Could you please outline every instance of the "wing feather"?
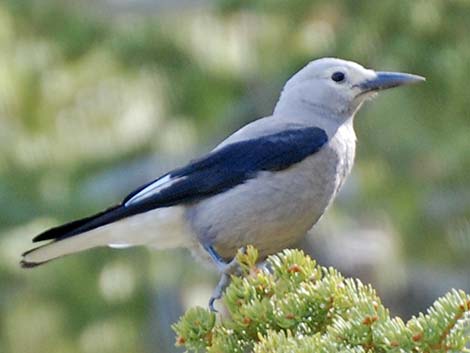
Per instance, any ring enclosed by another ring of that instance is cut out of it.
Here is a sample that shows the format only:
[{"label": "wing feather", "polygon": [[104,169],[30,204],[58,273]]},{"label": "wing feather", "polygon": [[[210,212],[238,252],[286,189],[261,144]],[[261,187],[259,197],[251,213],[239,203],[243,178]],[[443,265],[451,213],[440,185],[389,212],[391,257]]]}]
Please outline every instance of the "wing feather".
[{"label": "wing feather", "polygon": [[158,208],[194,202],[209,196],[226,191],[256,176],[259,171],[278,171],[288,168],[320,150],[327,143],[328,138],[324,130],[314,127],[305,127],[286,130],[254,139],[238,141],[219,148],[200,159],[196,160],[181,168],[175,170],[147,184],[128,195],[122,203],[98,214],[47,230],[36,237],[33,241],[40,241],[52,239],[59,240],[91,230],[122,219]]}]

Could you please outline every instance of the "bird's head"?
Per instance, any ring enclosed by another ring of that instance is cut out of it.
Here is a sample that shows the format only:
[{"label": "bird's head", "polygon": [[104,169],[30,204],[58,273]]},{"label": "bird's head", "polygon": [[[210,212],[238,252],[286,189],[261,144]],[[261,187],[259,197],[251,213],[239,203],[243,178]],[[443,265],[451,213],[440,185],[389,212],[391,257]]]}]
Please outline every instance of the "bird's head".
[{"label": "bird's head", "polygon": [[290,78],[284,87],[275,112],[301,111],[324,111],[339,116],[350,117],[361,106],[364,101],[382,90],[394,87],[411,84],[423,81],[423,77],[411,74],[392,72],[383,72],[367,69],[357,63],[334,58],[323,58],[311,62]]}]

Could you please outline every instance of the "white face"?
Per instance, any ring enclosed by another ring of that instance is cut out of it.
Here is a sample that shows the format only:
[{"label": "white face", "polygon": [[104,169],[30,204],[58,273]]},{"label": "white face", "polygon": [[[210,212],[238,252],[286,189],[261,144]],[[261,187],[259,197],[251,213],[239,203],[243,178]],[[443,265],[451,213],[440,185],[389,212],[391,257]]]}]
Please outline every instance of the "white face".
[{"label": "white face", "polygon": [[422,77],[408,74],[384,72],[376,72],[353,62],[332,58],[324,58],[311,62],[292,77],[286,84],[280,99],[280,103],[299,105],[330,111],[337,115],[351,116],[357,110],[366,99],[372,96],[379,90],[422,81]]}]

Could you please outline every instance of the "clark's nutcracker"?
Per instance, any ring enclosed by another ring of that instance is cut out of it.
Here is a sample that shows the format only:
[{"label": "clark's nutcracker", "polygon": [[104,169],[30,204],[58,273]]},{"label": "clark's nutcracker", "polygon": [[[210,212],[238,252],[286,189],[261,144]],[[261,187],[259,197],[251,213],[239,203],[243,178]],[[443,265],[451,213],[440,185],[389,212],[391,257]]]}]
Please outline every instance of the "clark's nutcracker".
[{"label": "clark's nutcracker", "polygon": [[238,249],[252,243],[258,250],[261,258],[293,245],[320,219],[342,186],[353,165],[356,137],[353,128],[353,117],[364,102],[380,90],[424,81],[423,77],[404,73],[376,72],[353,62],[332,58],[324,58],[311,62],[288,80],[271,115],[254,121],[234,133],[206,155],[170,172],[130,193],[121,203],[100,213],[47,230],[34,238],[33,242],[50,241],[23,254],[21,265],[27,269],[59,257],[99,246],[124,247],[136,245],[146,245],[161,249],[185,247],[200,257],[211,259],[223,276],[217,290],[211,300],[211,308],[215,298],[219,297],[233,264],[232,260]]}]

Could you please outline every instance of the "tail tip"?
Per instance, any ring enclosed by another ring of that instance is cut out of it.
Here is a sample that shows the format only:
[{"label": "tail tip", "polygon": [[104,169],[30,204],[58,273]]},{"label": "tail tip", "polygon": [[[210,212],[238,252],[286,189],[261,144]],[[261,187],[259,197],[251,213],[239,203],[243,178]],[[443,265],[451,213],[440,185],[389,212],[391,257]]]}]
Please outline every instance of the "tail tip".
[{"label": "tail tip", "polygon": [[24,259],[23,258],[20,262],[20,267],[24,269],[28,269],[36,267],[41,265],[47,262],[48,261],[42,262],[31,262]]},{"label": "tail tip", "polygon": [[25,252],[21,255],[23,257],[22,258],[19,264],[21,268],[26,269],[28,269],[36,267],[46,263],[50,261],[49,260],[43,261],[38,261],[40,262],[34,261],[28,261],[26,257],[32,252],[37,249],[36,247],[36,249],[32,249]]}]

